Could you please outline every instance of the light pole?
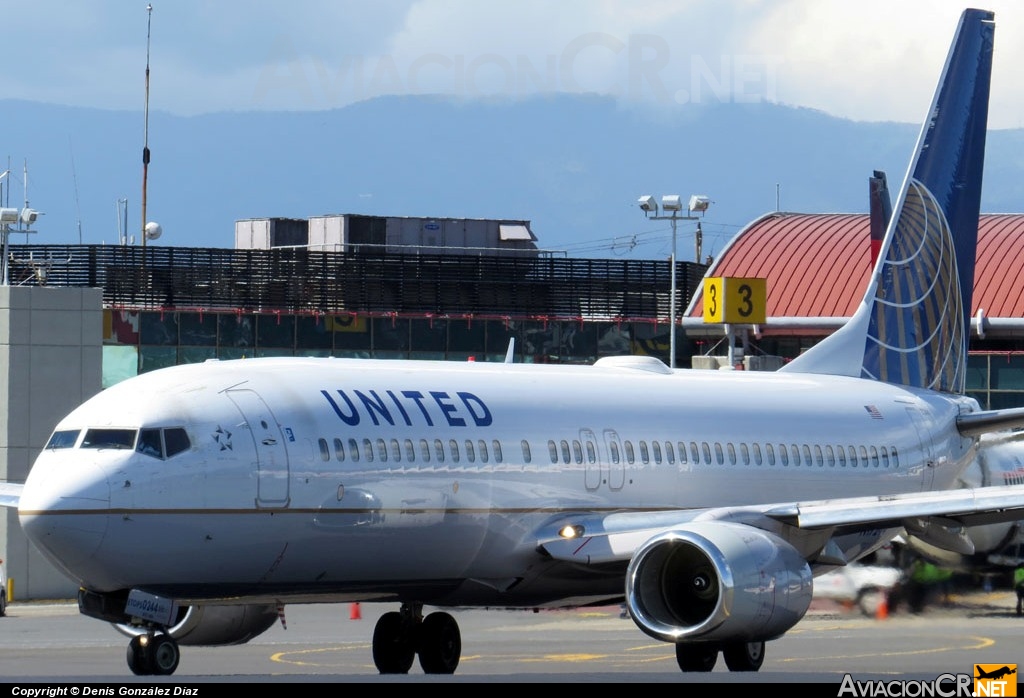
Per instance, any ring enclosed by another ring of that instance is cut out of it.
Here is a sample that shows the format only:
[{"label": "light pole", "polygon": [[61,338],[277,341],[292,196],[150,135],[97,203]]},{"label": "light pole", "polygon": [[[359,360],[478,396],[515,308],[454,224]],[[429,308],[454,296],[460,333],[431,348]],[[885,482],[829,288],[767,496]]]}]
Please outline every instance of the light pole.
[{"label": "light pole", "polygon": [[[676,297],[677,293],[676,270],[676,256],[677,222],[681,220],[699,220],[699,216],[691,215],[696,212],[702,213],[706,211],[710,203],[709,197],[702,195],[691,195],[685,217],[681,215],[682,209],[680,195],[666,195],[662,197],[661,209],[671,215],[658,215],[658,203],[652,195],[644,195],[639,198],[638,203],[646,218],[653,220],[667,220],[671,222],[672,230],[672,243],[670,265],[670,345],[669,367],[674,369],[676,358]],[[698,258],[700,253],[698,246]]]}]

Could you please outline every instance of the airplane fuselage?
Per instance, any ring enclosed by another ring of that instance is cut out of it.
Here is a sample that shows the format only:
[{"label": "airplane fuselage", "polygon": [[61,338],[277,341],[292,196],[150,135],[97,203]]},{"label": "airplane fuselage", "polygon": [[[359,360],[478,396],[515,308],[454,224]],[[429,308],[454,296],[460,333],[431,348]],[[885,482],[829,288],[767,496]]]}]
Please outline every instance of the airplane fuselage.
[{"label": "airplane fuselage", "polygon": [[[31,472],[20,506],[21,522],[35,543],[85,587],[96,591],[142,588],[179,598],[382,599],[412,594],[437,605],[467,603],[530,605],[563,602],[569,580],[579,592],[568,603],[621,596],[621,575],[580,570],[538,554],[536,532],[548,520],[574,512],[664,511],[908,492],[949,487],[973,456],[974,441],[959,437],[954,421],[965,399],[858,379],[815,375],[676,371],[637,360],[599,362],[596,367],[321,359],[297,360],[253,359],[174,367],[135,378],[130,391],[110,387],[64,419]],[[876,531],[841,539],[853,558],[884,541]],[[143,441],[156,442],[157,455],[144,453]]]}]

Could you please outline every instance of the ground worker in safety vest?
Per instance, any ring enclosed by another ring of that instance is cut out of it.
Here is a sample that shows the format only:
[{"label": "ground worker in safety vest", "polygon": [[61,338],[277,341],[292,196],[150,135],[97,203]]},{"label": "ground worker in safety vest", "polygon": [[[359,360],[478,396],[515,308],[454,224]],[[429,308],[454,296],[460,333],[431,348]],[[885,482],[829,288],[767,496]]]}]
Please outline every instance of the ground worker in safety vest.
[{"label": "ground worker in safety vest", "polygon": [[1019,617],[1024,611],[1024,562],[1022,562],[1015,568],[1013,582],[1017,597],[1016,612]]}]

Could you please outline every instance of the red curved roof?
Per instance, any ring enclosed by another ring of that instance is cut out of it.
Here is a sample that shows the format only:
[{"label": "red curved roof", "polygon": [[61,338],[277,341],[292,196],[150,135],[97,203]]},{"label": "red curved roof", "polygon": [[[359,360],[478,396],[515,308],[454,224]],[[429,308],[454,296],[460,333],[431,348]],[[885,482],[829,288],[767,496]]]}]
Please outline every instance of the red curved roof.
[{"label": "red curved roof", "polygon": [[[767,316],[772,317],[849,317],[861,300],[871,272],[870,223],[868,214],[819,214],[773,213],[757,219],[738,234],[723,251],[708,272],[708,276],[767,278]],[[981,308],[989,318],[1024,318],[1024,235],[1024,214],[982,214],[980,221],[972,315]],[[698,291],[689,312],[690,317],[703,317],[703,303]]]}]

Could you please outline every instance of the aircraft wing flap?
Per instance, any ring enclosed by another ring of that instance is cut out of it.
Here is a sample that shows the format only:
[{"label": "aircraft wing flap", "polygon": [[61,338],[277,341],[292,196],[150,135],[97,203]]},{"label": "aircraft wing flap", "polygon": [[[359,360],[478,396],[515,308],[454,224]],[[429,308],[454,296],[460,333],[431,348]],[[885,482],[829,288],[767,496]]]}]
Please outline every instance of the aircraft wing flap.
[{"label": "aircraft wing flap", "polygon": [[13,483],[0,482],[0,506],[9,507],[18,507],[24,485]]}]

